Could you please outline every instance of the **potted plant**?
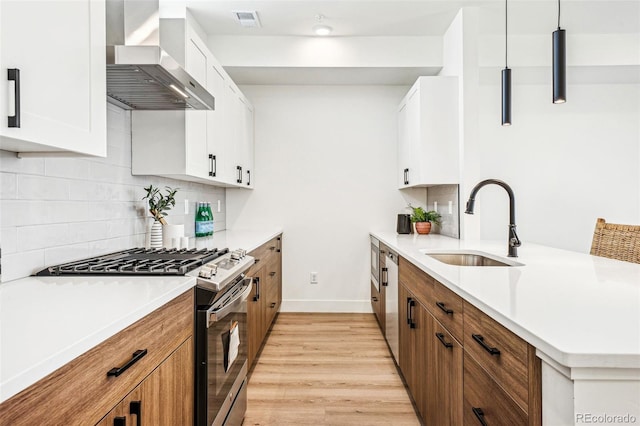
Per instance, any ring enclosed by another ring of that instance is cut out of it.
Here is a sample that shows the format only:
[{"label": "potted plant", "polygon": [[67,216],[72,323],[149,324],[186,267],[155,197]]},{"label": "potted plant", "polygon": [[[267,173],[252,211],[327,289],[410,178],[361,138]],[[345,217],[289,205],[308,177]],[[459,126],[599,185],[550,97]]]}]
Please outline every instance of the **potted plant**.
[{"label": "potted plant", "polygon": [[415,224],[415,229],[418,234],[429,234],[431,230],[432,223],[439,225],[441,224],[441,216],[438,212],[434,211],[426,211],[421,207],[414,207],[409,204],[408,207],[412,209],[411,221]]},{"label": "potted plant", "polygon": [[153,185],[149,185],[149,187],[143,189],[148,192],[142,199],[148,201],[149,211],[154,219],[154,222],[151,228],[150,239],[150,246],[155,248],[163,246],[163,225],[168,225],[164,217],[169,213],[167,213],[176,203],[175,198],[178,188],[165,187],[166,191],[166,195],[162,193],[159,188],[153,187]]}]

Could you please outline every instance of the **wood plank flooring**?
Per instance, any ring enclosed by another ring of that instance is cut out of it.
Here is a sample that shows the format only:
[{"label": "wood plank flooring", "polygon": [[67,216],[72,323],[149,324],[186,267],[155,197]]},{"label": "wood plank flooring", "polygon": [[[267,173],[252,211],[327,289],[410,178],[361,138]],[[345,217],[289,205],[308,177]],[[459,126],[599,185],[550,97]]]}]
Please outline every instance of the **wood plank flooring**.
[{"label": "wood plank flooring", "polygon": [[385,425],[420,425],[373,314],[333,314],[281,313],[275,323],[249,380],[248,391],[248,407],[243,426],[292,425],[355,425],[362,426]]}]

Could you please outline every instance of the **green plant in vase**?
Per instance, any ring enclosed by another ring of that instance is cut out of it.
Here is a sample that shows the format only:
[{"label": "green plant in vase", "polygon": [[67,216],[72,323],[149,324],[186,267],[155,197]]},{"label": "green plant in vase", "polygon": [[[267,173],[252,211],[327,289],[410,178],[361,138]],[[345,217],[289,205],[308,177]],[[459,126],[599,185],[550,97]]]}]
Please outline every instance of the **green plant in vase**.
[{"label": "green plant in vase", "polygon": [[153,187],[153,185],[149,185],[149,187],[143,189],[148,193],[141,199],[148,200],[149,211],[155,220],[159,222],[163,225],[168,224],[164,219],[170,209],[176,205],[175,196],[179,188],[175,188],[165,187],[166,191],[166,195],[161,192],[159,188]]}]

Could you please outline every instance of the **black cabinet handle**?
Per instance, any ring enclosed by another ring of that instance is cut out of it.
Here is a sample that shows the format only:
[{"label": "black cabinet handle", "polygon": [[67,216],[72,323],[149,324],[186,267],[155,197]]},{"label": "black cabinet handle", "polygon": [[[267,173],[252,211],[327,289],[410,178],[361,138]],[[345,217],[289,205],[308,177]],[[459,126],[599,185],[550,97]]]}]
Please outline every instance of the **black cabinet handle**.
[{"label": "black cabinet handle", "polygon": [[374,296],[372,298],[373,303],[374,302],[378,302],[378,298]]},{"label": "black cabinet handle", "polygon": [[436,336],[441,343],[447,348],[453,348],[453,344],[445,341],[444,338],[444,334],[442,333],[435,333]]},{"label": "black cabinet handle", "polygon": [[210,163],[210,167],[209,176],[214,177],[216,176],[217,170],[217,163],[216,156],[212,154],[209,154]]},{"label": "black cabinet handle", "polygon": [[115,417],[114,420],[114,426],[126,426],[126,417]]},{"label": "black cabinet handle", "polygon": [[472,410],[474,414],[482,426],[487,426],[487,424],[484,418],[484,413],[482,409],[481,408],[473,407],[472,406]]},{"label": "black cabinet handle", "polygon": [[407,169],[404,169],[404,184],[407,185],[409,184],[409,168],[405,168]]},{"label": "black cabinet handle", "polygon": [[281,252],[281,237],[277,237],[277,248],[276,252]]},{"label": "black cabinet handle", "polygon": [[491,355],[500,355],[500,350],[496,349],[498,348],[488,346],[484,341],[484,339],[482,335],[476,334],[472,334],[473,339],[479,344]]},{"label": "black cabinet handle", "polygon": [[247,186],[250,186],[251,184],[251,171],[249,170],[247,170],[247,176],[248,174],[247,181]]},{"label": "black cabinet handle", "polygon": [[256,291],[253,300],[255,302],[259,301],[260,297],[260,286],[259,277],[255,277],[254,280],[256,287]]},{"label": "black cabinet handle", "polygon": [[130,404],[130,414],[132,415],[136,415],[136,426],[142,426],[141,400],[140,402],[140,400],[136,401],[131,401]]},{"label": "black cabinet handle", "polygon": [[413,329],[417,326],[413,320],[413,308],[415,305],[415,301],[411,297],[407,298],[408,306],[408,310],[407,308],[408,314],[408,319],[407,317],[409,327]]},{"label": "black cabinet handle", "polygon": [[237,166],[237,170],[238,174],[237,183],[242,183],[242,168],[241,166]]},{"label": "black cabinet handle", "polygon": [[129,368],[136,363],[141,359],[147,354],[147,349],[142,350],[138,350],[132,354],[132,358],[124,366],[117,368],[113,368],[107,372],[107,376],[113,376],[117,377],[127,370]]},{"label": "black cabinet handle", "polygon": [[14,81],[14,116],[8,116],[8,128],[20,128],[20,70],[15,68],[11,69],[8,69],[8,81]]},{"label": "black cabinet handle", "polygon": [[382,268],[382,286],[388,286],[388,268]]},{"label": "black cabinet handle", "polygon": [[436,305],[443,311],[447,314],[449,315],[453,315],[454,311],[445,307],[445,304],[442,302],[436,302]]}]

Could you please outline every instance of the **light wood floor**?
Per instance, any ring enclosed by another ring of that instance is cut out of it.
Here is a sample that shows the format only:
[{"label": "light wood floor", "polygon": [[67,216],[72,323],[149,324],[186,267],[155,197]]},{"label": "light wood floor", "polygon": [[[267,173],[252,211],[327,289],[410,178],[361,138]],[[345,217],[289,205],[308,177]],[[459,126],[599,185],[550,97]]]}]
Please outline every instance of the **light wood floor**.
[{"label": "light wood floor", "polygon": [[248,391],[248,407],[243,426],[260,425],[356,425],[361,426],[384,425],[420,425],[373,314],[318,314],[280,313],[249,380]]}]

